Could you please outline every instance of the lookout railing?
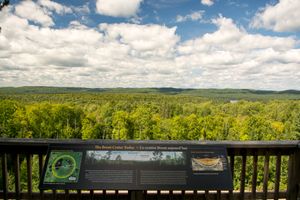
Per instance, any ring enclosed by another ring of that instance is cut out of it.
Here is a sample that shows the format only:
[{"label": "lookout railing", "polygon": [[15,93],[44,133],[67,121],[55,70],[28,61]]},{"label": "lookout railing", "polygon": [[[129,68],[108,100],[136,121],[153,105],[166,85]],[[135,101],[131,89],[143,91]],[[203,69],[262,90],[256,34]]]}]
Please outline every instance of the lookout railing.
[{"label": "lookout railing", "polygon": [[[97,144],[97,140],[84,141],[80,140],[23,139],[13,139],[1,138],[0,143],[1,162],[0,173],[1,180],[0,187],[0,199],[133,199],[237,199],[286,199],[295,200],[300,199],[300,141],[204,141],[182,141],[191,144],[221,144],[226,146],[228,153],[228,158],[234,180],[234,190],[226,191],[204,191],[200,190],[186,191],[165,191],[161,190],[155,191],[138,191],[104,190],[73,190],[50,190],[43,191],[33,187],[34,177],[41,177],[43,167],[49,144]],[[176,141],[168,141],[168,143],[176,144]],[[35,172],[38,171],[38,176]]]}]

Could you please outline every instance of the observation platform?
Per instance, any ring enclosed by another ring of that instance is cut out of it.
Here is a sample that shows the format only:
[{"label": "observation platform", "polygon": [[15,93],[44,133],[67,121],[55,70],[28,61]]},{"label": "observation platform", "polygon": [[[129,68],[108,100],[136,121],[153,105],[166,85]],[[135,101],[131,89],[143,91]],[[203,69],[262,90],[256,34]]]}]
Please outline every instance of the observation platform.
[{"label": "observation platform", "polygon": [[[212,191],[208,190],[145,190],[141,191],[119,190],[104,190],[100,188],[96,190],[38,190],[34,182],[34,178],[42,176],[42,170],[45,163],[45,159],[49,145],[87,145],[95,145],[104,141],[102,140],[80,140],[26,139],[20,139],[0,138],[0,145],[1,164],[0,171],[0,199],[132,199],[221,199],[284,199],[295,200],[300,199],[300,141],[197,141],[129,141],[137,144],[141,142],[154,143],[165,143],[174,145],[179,144],[195,145],[199,144],[220,145],[224,145],[227,149],[230,168],[234,181],[234,190],[229,190],[225,191],[221,190]],[[38,175],[33,174],[34,171],[38,171]],[[116,143],[122,143],[123,141],[116,141]]]}]

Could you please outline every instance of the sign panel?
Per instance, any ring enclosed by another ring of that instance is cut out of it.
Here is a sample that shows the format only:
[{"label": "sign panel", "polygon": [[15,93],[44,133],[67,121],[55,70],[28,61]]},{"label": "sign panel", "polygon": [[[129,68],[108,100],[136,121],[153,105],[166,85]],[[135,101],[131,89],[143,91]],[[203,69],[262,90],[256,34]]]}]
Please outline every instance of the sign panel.
[{"label": "sign panel", "polygon": [[102,189],[147,190],[215,190],[219,189],[228,190],[233,188],[232,179],[227,159],[227,152],[224,146],[209,145],[179,144],[158,143],[124,142],[102,142],[104,143],[92,145],[88,144],[72,145],[50,145],[40,185],[40,189]]}]

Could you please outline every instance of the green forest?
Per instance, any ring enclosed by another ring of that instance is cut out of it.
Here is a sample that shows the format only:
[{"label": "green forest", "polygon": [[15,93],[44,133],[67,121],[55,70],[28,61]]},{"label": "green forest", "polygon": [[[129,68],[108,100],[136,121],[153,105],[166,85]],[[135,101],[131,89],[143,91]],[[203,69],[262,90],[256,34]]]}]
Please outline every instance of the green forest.
[{"label": "green forest", "polygon": [[189,90],[167,88],[161,89],[117,89],[102,91],[92,92],[86,89],[51,88],[41,93],[41,88],[31,86],[30,90],[25,88],[10,89],[8,94],[4,88],[0,88],[0,137],[37,138],[51,138],[112,139],[123,140],[127,139],[150,140],[277,140],[300,139],[300,94],[294,91],[290,93],[286,92],[274,92],[252,91],[248,98],[242,96],[250,91],[234,90],[207,90],[202,94],[199,90],[193,95],[188,95]]},{"label": "green forest", "polygon": [[[125,140],[129,139],[140,140],[291,140],[300,139],[300,94],[296,91],[273,92],[269,91],[231,90],[227,89],[223,90],[189,90],[168,88],[154,89],[107,89],[61,88],[26,87],[22,88],[0,88],[0,137],[21,138],[47,138],[66,139],[70,138],[89,139],[106,139]],[[21,163],[22,184],[26,184],[26,164],[25,160]],[[270,180],[274,179],[275,160],[272,156],[270,166]],[[283,169],[281,187],[286,187],[287,171]],[[262,187],[263,174],[259,171],[258,178],[258,188]],[[38,171],[37,158],[33,158],[33,171]],[[9,180],[11,190],[14,186],[14,177],[11,173]],[[38,180],[38,173],[34,173],[35,190],[37,190]],[[239,174],[240,157],[236,161],[237,167],[235,173]],[[237,175],[234,181],[237,190],[239,178]],[[246,183],[250,183],[251,174],[247,174]],[[259,158],[259,165],[263,167],[263,158]],[[287,167],[287,158],[283,158],[283,165]],[[251,166],[251,161],[247,161],[247,168]],[[270,188],[275,187],[272,182]]]}]

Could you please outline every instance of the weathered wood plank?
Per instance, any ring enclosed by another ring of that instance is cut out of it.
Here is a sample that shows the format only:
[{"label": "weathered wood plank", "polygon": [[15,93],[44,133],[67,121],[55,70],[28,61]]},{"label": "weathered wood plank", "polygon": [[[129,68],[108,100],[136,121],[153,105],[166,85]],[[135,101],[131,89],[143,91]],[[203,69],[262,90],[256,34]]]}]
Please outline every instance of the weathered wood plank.
[{"label": "weathered wood plank", "polygon": [[[43,163],[43,154],[38,154],[39,166],[39,179],[43,178],[42,177]],[[40,190],[40,199],[44,199],[44,194],[43,196],[44,192],[43,190]]]},{"label": "weathered wood plank", "polygon": [[94,191],[95,190],[90,190],[90,199],[93,200],[94,198],[94,194],[95,196]]},{"label": "weathered wood plank", "polygon": [[57,192],[56,190],[52,190],[52,199],[54,200],[58,199]]},{"label": "weathered wood plank", "polygon": [[19,154],[14,154],[13,156],[14,164],[14,168],[15,184],[15,192],[16,198],[17,200],[20,199],[20,163]]},{"label": "weathered wood plank", "polygon": [[209,199],[210,193],[209,195],[209,190],[205,190],[205,199]]},{"label": "weathered wood plank", "polygon": [[5,199],[9,198],[7,197],[8,191],[8,178],[7,163],[7,156],[4,152],[4,154],[2,154],[2,182],[3,186],[2,184],[3,189],[2,187],[3,193],[2,191],[3,195],[3,199],[7,200]]},{"label": "weathered wood plank", "polygon": [[143,191],[130,191],[129,194],[130,196],[130,200],[144,200],[144,195]]},{"label": "weathered wood plank", "polygon": [[81,190],[77,190],[77,196],[76,196],[78,200],[82,199],[82,194]]},{"label": "weathered wood plank", "polygon": [[[45,154],[49,144],[92,144],[90,145],[97,144],[113,144],[121,142],[125,144],[129,143],[140,144],[175,144],[173,145],[180,144],[186,145],[191,144],[220,145],[224,145],[228,148],[241,149],[250,149],[254,148],[259,149],[274,149],[280,148],[281,150],[286,149],[293,148],[297,148],[299,141],[297,140],[291,140],[269,141],[178,141],[166,140],[168,141],[160,140],[161,141],[155,140],[128,140],[124,141],[116,140],[91,140],[69,139],[64,139],[60,140],[54,139],[42,139],[10,138],[0,138],[0,146],[7,148],[7,146],[11,146],[16,145],[20,146],[24,149],[32,147],[36,147],[41,148],[38,150],[45,150]],[[0,148],[0,152],[3,149],[3,148]]]},{"label": "weathered wood plank", "polygon": [[241,174],[240,189],[240,199],[242,200],[244,199],[245,187],[245,183],[246,167],[246,162],[247,158],[246,155],[243,155],[242,158],[242,165]]},{"label": "weathered wood plank", "polygon": [[297,199],[298,194],[299,196],[300,190],[300,171],[299,173],[300,165],[300,146],[299,149],[292,154],[289,158],[288,175],[288,199],[291,200]]},{"label": "weathered wood plank", "polygon": [[279,198],[280,181],[281,169],[281,154],[279,153],[276,157],[276,168],[275,183],[274,194],[275,192],[274,200],[278,200]]},{"label": "weathered wood plank", "polygon": [[[235,176],[234,171],[234,167],[235,157],[236,156],[232,155],[230,157],[230,167],[232,176],[232,180],[234,180],[234,174]],[[233,198],[233,190],[229,190],[229,198],[232,200]]]},{"label": "weathered wood plank", "polygon": [[[194,194],[184,194],[186,195],[178,194],[161,194],[159,198],[156,194],[149,194],[143,193],[144,200],[145,199],[169,199],[170,197],[176,199],[183,199],[191,197],[193,199]],[[118,199],[123,200],[127,199],[126,200],[130,199],[130,192],[127,194],[119,194]],[[244,195],[244,199],[247,200],[253,200],[251,192],[245,192]],[[35,200],[39,200],[40,198],[40,194],[38,193],[33,192],[31,198],[31,199]],[[21,192],[20,195],[21,199],[30,199],[27,192]],[[53,198],[52,193],[46,192],[44,194],[46,200],[49,200]],[[281,191],[280,193],[279,191],[279,198],[283,198],[283,199],[287,198],[287,194],[285,191]],[[216,199],[216,197],[217,193],[211,193],[207,194],[208,199]],[[57,193],[56,195],[57,199],[63,199],[65,198],[65,194],[63,193]],[[238,192],[234,192],[233,194],[234,200],[238,200],[240,198],[240,194]],[[89,193],[82,193],[82,199],[91,199]],[[196,199],[204,199],[206,195],[206,194],[202,193],[198,193]],[[103,199],[103,194],[94,193],[96,194],[94,194],[95,199]],[[229,198],[229,194],[227,193],[222,193],[221,195],[221,199],[227,199]],[[270,199],[274,199],[275,193],[273,192],[269,192],[267,198]],[[77,193],[70,193],[69,195],[70,199],[76,199],[77,197]],[[114,194],[106,194],[107,199],[116,199]],[[257,199],[262,199],[264,195],[262,192],[257,192]],[[13,199],[15,194],[9,191],[8,196],[9,199]],[[0,198],[3,199],[3,195],[4,194],[0,193]]]},{"label": "weathered wood plank", "polygon": [[221,191],[219,190],[217,190],[217,200],[220,200],[221,198]]},{"label": "weathered wood plank", "polygon": [[257,177],[257,167],[258,157],[259,156],[255,155],[253,157],[253,163],[252,167],[253,167],[252,184],[252,195],[253,199],[256,199],[256,193]]},{"label": "weathered wood plank", "polygon": [[68,200],[70,198],[69,194],[69,190],[65,190],[65,200]]},{"label": "weathered wood plank", "polygon": [[264,166],[264,171],[263,186],[263,191],[264,197],[262,198],[266,200],[267,198],[268,188],[269,172],[269,159],[270,157],[268,152],[265,157]]},{"label": "weathered wood plank", "polygon": [[27,191],[29,196],[31,196],[32,192],[32,155],[28,154],[26,156],[27,172]]}]

